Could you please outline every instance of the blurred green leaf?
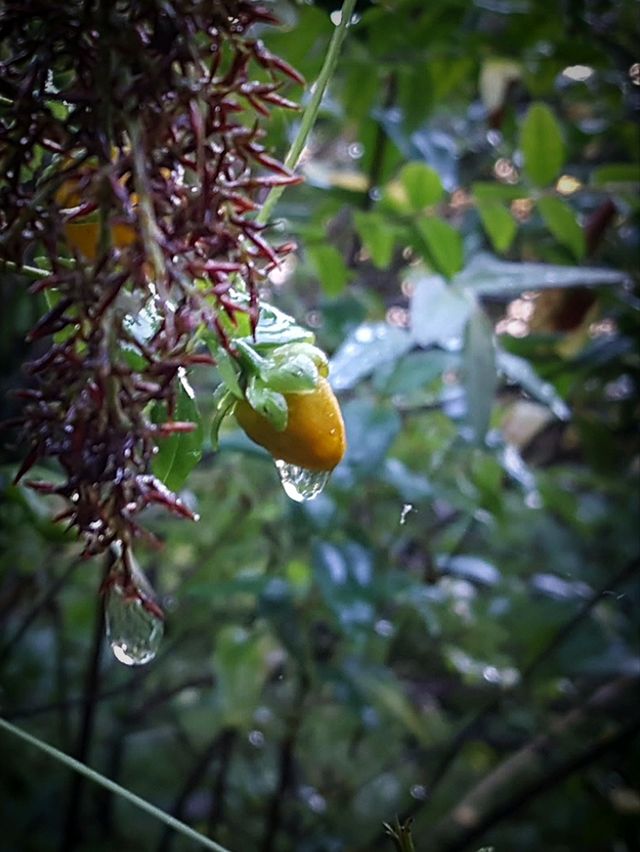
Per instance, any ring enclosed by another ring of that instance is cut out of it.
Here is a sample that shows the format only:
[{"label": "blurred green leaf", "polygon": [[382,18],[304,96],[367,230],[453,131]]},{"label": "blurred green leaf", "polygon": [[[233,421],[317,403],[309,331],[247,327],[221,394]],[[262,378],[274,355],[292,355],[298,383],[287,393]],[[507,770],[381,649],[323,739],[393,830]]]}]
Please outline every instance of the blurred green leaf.
[{"label": "blurred green leaf", "polygon": [[307,252],[310,261],[326,295],[332,297],[339,296],[344,290],[351,277],[351,273],[346,265],[342,255],[334,246],[327,244],[308,246]]},{"label": "blurred green leaf", "polygon": [[530,106],[523,122],[520,133],[520,145],[523,155],[525,171],[534,184],[541,187],[545,187],[551,184],[559,175],[565,160],[566,152],[562,130],[552,110],[546,105],[542,103],[535,103]]},{"label": "blurred green leaf", "polygon": [[375,266],[381,269],[387,268],[392,260],[395,241],[395,235],[393,227],[383,216],[377,213],[355,210],[354,215],[355,224],[365,249],[369,254]]},{"label": "blurred green leaf", "polygon": [[410,306],[411,336],[422,348],[434,344],[454,347],[459,345],[468,316],[473,307],[473,302],[451,286],[447,285],[441,276],[428,276],[416,273],[409,280],[413,289]]},{"label": "blurred green leaf", "polygon": [[462,269],[464,258],[463,244],[461,235],[447,222],[439,218],[425,218],[418,221],[416,226],[427,247],[427,259],[432,263],[436,270],[449,279]]},{"label": "blurred green leaf", "polygon": [[499,201],[490,200],[477,195],[476,200],[476,206],[484,228],[488,235],[495,250],[501,253],[507,252],[517,234],[517,224],[506,206]]},{"label": "blurred green leaf", "polygon": [[438,173],[432,168],[424,163],[418,162],[413,162],[404,165],[400,173],[399,178],[404,188],[412,210],[418,212],[441,201],[444,196],[444,190]]},{"label": "blurred green leaf", "polygon": [[537,201],[537,207],[548,228],[558,241],[572,252],[576,260],[580,261],[584,257],[586,250],[586,241],[584,231],[580,226],[574,213],[568,204],[559,198],[543,197]]},{"label": "blurred green leaf", "polygon": [[617,270],[591,267],[578,267],[536,263],[502,261],[489,254],[479,253],[473,259],[456,277],[454,283],[479,295],[515,295],[525,291],[552,288],[609,285],[623,284],[627,278],[625,273]]},{"label": "blurred green leaf", "polygon": [[382,365],[396,360],[406,353],[413,345],[411,337],[406,330],[380,322],[378,323],[363,323],[347,338],[332,358],[330,364],[330,381],[335,390],[340,391],[350,389]]},{"label": "blurred green leaf", "polygon": [[268,654],[274,644],[268,637],[248,631],[237,625],[229,625],[218,631],[213,659],[213,666],[216,677],[216,703],[222,718],[223,724],[243,728],[249,725],[259,701],[265,677],[268,670]]}]

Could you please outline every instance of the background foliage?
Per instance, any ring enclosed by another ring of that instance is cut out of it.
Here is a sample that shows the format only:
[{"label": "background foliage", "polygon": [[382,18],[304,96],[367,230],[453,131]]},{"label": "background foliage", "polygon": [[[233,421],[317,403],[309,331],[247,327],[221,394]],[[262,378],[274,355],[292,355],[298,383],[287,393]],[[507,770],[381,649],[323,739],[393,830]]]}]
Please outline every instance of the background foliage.
[{"label": "background foliage", "polygon": [[[51,524],[52,504],[9,483],[16,464],[7,448],[2,475],[2,714],[71,753],[82,753],[92,766],[235,850],[318,852],[391,849],[381,823],[412,815],[415,848],[431,852],[492,846],[499,850],[632,850],[638,848],[638,447],[638,293],[634,267],[638,246],[638,81],[634,4],[392,0],[360,4],[302,167],[307,183],[285,192],[274,228],[299,240],[299,254],[272,277],[266,297],[314,328],[320,344],[333,354],[332,382],[342,397],[349,451],[321,498],[302,506],[287,501],[269,458],[228,423],[215,454],[204,439],[202,459],[184,484],[184,497],[202,515],[199,524],[150,518],[165,549],[138,555],[169,611],[166,640],[156,661],[145,669],[126,670],[103,649],[95,565],[77,562],[78,546]],[[7,738],[2,742],[2,839],[7,849],[176,850],[192,847],[142,814]],[[283,30],[264,33],[269,46],[314,80],[336,20],[332,4],[279,4]],[[2,353],[6,386],[16,387],[34,309],[16,277],[3,275]],[[204,369],[191,375],[203,421],[211,417],[212,373]],[[271,145],[285,152],[296,121],[280,115],[270,127]],[[172,487],[200,453],[190,442],[172,456]]]}]

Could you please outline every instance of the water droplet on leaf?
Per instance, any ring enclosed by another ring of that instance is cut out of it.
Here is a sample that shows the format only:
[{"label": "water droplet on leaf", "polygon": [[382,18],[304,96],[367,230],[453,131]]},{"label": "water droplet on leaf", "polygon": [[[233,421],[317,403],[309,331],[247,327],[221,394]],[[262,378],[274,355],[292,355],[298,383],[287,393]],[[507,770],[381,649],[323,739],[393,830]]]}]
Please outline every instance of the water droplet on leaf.
[{"label": "water droplet on leaf", "polygon": [[128,590],[116,581],[108,591],[106,606],[106,633],[113,653],[118,661],[128,666],[143,665],[154,659],[158,650],[164,630],[163,620],[147,608],[143,600],[135,589]]},{"label": "water droplet on leaf", "polygon": [[322,492],[329,478],[331,471],[314,471],[291,464],[277,458],[275,464],[279,474],[283,488],[288,497],[297,502],[302,502],[314,499]]}]

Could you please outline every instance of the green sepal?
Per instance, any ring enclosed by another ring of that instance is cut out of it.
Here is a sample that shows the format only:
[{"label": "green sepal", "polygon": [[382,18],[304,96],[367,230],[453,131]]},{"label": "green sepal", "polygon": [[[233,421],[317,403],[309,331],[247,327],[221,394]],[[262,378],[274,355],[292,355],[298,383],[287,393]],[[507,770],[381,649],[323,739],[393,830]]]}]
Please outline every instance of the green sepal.
[{"label": "green sepal", "polygon": [[210,441],[212,449],[215,451],[219,448],[219,430],[224,419],[230,411],[235,402],[235,396],[224,383],[220,383],[214,392],[213,397],[213,415],[210,430]]},{"label": "green sepal", "polygon": [[286,428],[288,420],[288,408],[286,399],[282,394],[269,388],[260,378],[253,376],[248,383],[246,394],[247,401],[256,412],[267,419],[276,430],[282,431]]},{"label": "green sepal", "polygon": [[319,378],[319,372],[315,362],[304,353],[294,355],[280,362],[269,362],[261,372],[261,378],[270,389],[282,393],[302,393],[313,390],[317,385]]}]

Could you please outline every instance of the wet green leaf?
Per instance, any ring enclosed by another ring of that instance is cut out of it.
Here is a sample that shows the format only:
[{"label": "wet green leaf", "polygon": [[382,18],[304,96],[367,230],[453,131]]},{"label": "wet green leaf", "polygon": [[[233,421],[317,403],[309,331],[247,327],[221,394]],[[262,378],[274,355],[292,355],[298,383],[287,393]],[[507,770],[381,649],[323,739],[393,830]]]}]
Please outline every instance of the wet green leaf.
[{"label": "wet green leaf", "polygon": [[[173,420],[194,423],[196,427],[193,432],[175,433],[158,440],[158,451],[154,457],[152,465],[154,473],[160,479],[173,491],[177,491],[183,486],[192,470],[201,459],[204,433],[201,417],[194,393],[186,377],[182,376],[179,382],[178,397]],[[166,411],[156,407],[156,422],[162,423],[167,421]]]}]

